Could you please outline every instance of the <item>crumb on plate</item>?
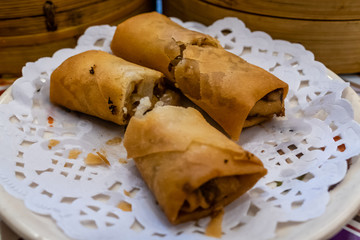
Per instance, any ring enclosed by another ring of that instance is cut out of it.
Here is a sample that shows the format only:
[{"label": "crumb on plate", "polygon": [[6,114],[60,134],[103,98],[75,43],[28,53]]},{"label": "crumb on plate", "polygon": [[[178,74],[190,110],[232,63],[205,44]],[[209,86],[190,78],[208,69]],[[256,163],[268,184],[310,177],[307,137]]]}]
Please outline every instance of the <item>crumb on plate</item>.
[{"label": "crumb on plate", "polygon": [[122,142],[122,138],[120,137],[115,137],[111,139],[106,142],[107,145],[117,145],[121,143]]},{"label": "crumb on plate", "polygon": [[123,164],[127,164],[128,163],[126,159],[122,158],[121,158],[117,161],[119,161],[119,163]]},{"label": "crumb on plate", "polygon": [[129,203],[125,201],[121,201],[117,206],[117,208],[118,208],[122,210],[127,212],[131,212],[132,210],[132,205]]},{"label": "crumb on plate", "polygon": [[60,141],[54,139],[50,139],[48,144],[48,148],[51,149],[53,148],[51,147],[54,147],[60,143]]},{"label": "crumb on plate", "polygon": [[73,149],[69,151],[68,158],[71,159],[77,159],[78,157],[82,152],[82,151],[77,149]]},{"label": "crumb on plate", "polygon": [[96,152],[96,154],[90,153],[89,153],[85,159],[85,163],[88,165],[101,165],[103,164],[110,165],[110,163],[104,155],[99,152]]}]

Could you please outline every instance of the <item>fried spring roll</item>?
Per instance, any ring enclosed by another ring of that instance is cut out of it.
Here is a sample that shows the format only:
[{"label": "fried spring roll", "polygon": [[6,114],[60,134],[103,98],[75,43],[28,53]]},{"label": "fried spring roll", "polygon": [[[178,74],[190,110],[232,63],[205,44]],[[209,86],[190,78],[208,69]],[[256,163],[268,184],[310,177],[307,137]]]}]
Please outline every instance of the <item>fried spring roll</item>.
[{"label": "fried spring roll", "polygon": [[262,163],[257,157],[243,149],[209,124],[198,111],[192,108],[187,108],[171,106],[165,106],[155,108],[141,117],[133,117],[130,121],[124,137],[124,144],[129,158],[133,158],[139,171],[170,222],[176,224],[210,215],[222,208],[249,190],[267,172]]},{"label": "fried spring roll", "polygon": [[138,15],[129,19],[118,25],[111,44],[111,48],[114,54],[132,62],[160,71],[193,102],[199,106],[206,112],[234,139],[238,139],[243,128],[251,126],[272,118],[275,115],[284,116],[284,99],[288,91],[288,85],[267,71],[248,62],[222,48],[217,40],[211,36],[186,29],[175,23],[163,15],[153,12]]},{"label": "fried spring roll", "polygon": [[66,60],[52,73],[50,83],[50,99],[53,103],[61,105],[69,109],[95,116],[105,120],[111,121],[121,125],[127,124],[129,119],[137,112],[141,115],[144,112],[152,108],[155,103],[164,99],[170,104],[176,100],[176,94],[170,91],[166,91],[163,85],[163,74],[157,71],[140,66],[126,61],[118,57],[102,51],[92,50],[70,57]]}]

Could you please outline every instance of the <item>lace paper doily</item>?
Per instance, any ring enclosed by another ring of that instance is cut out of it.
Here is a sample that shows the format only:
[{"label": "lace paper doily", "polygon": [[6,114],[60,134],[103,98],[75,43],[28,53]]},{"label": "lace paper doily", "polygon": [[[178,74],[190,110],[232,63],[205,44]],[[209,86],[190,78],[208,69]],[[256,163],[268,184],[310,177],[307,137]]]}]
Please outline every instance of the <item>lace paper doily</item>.
[{"label": "lace paper doily", "polygon": [[[59,227],[71,238],[78,239],[133,239],[197,239],[210,239],[203,234],[210,218],[173,226],[168,222],[144,183],[131,160],[124,161],[126,152],[122,144],[106,144],[108,140],[124,135],[124,128],[86,115],[67,111],[49,103],[49,78],[53,70],[68,57],[89,49],[99,49],[110,52],[110,42],[116,27],[96,26],[88,29],[80,39],[75,49],[63,49],[55,53],[52,58],[42,58],[34,63],[28,63],[23,69],[23,77],[17,80],[12,87],[13,102],[0,105],[0,137],[2,146],[0,160],[0,182],[9,193],[23,200],[27,208],[37,213],[51,216]],[[353,110],[348,101],[342,98],[342,91],[349,86],[343,82],[332,80],[327,74],[327,70],[321,63],[314,61],[314,56],[300,45],[272,39],[264,32],[250,32],[240,20],[233,18],[225,18],[208,27],[192,22],[184,23],[177,19],[172,19],[186,27],[207,33],[218,38],[226,49],[271,72],[290,85],[290,89],[286,101],[286,118],[277,118],[264,124],[244,130],[239,143],[246,149],[254,153],[263,161],[268,173],[254,188],[226,208],[223,223],[223,239],[268,239],[274,237],[278,222],[305,221],[319,216],[325,211],[329,196],[329,187],[344,179],[348,165],[346,160],[360,153],[360,127],[353,119]],[[88,153],[97,151],[105,152],[111,166],[88,166],[83,161]],[[131,204],[131,211],[123,211],[117,207],[120,202]],[[75,159],[68,155],[75,151],[79,154]],[[54,139],[57,144],[49,145]]]}]

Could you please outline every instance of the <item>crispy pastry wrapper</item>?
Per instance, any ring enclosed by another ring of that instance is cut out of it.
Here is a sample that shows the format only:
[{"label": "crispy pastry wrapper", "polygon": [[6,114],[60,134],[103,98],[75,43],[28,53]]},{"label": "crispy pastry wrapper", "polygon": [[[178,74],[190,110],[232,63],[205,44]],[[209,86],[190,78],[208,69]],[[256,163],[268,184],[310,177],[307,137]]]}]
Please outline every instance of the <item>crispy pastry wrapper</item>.
[{"label": "crispy pastry wrapper", "polygon": [[251,126],[272,118],[274,115],[281,116],[285,115],[284,100],[288,91],[288,85],[270,73],[263,69],[247,62],[241,58],[223,49],[215,38],[205,34],[195,32],[184,28],[163,15],[154,12],[139,15],[129,19],[118,25],[111,44],[113,53],[123,58],[141,65],[163,72],[182,92],[186,96],[206,112],[234,139],[238,139],[243,128]]},{"label": "crispy pastry wrapper", "polygon": [[[169,79],[173,80],[171,65],[175,65],[176,59],[179,56],[184,44],[204,46],[213,46],[218,48],[222,48],[219,42],[211,36],[201,33],[189,30],[180,26],[163,15],[155,12],[149,12],[151,13],[140,14],[135,17],[130,18],[123,22],[123,24],[119,24],[115,32],[111,45],[112,52],[116,55],[120,56],[129,61],[158,70],[165,74]],[[175,62],[171,64],[172,60]]]},{"label": "crispy pastry wrapper", "polygon": [[192,108],[187,108],[171,106],[156,107],[142,117],[133,117],[130,121],[124,137],[124,144],[129,158],[133,158],[140,173],[171,223],[176,224],[206,216],[218,211],[250,189],[267,172],[262,163],[257,157],[246,151],[209,124],[198,111]]},{"label": "crispy pastry wrapper", "polygon": [[64,61],[51,75],[50,88],[50,98],[51,102],[61,105],[69,109],[81,112],[114,122],[121,125],[126,124],[131,116],[135,114],[135,109],[143,112],[153,107],[154,103],[158,101],[165,92],[163,85],[163,74],[157,71],[140,66],[126,61],[118,57],[102,51],[90,50],[71,57]]}]

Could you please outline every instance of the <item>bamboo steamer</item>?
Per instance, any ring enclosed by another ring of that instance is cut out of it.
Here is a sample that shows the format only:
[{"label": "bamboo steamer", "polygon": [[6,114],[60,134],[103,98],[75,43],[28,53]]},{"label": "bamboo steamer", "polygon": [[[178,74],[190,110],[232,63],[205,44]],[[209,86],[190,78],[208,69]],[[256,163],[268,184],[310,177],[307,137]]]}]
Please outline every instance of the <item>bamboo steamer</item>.
[{"label": "bamboo steamer", "polygon": [[50,56],[56,51],[62,48],[70,48],[75,47],[78,38],[89,26],[105,24],[115,25],[132,16],[142,12],[153,11],[155,8],[155,1],[151,0],[86,0],[82,1],[74,0],[54,0],[50,1],[30,0],[2,0],[0,6],[0,78],[8,78],[21,76],[21,70],[25,63],[37,60],[38,58]]},{"label": "bamboo steamer", "polygon": [[319,0],[315,1],[309,0],[279,0],[275,1],[269,0],[180,0],[176,1],[168,0],[163,0],[163,7],[164,14],[182,19],[184,21],[196,21],[208,25],[219,19],[230,16],[236,17],[243,21],[252,31],[263,31],[268,33],[275,39],[282,39],[301,44],[307,49],[313,52],[317,60],[325,64],[328,68],[337,73],[351,73],[360,72],[360,1],[356,0]]}]

